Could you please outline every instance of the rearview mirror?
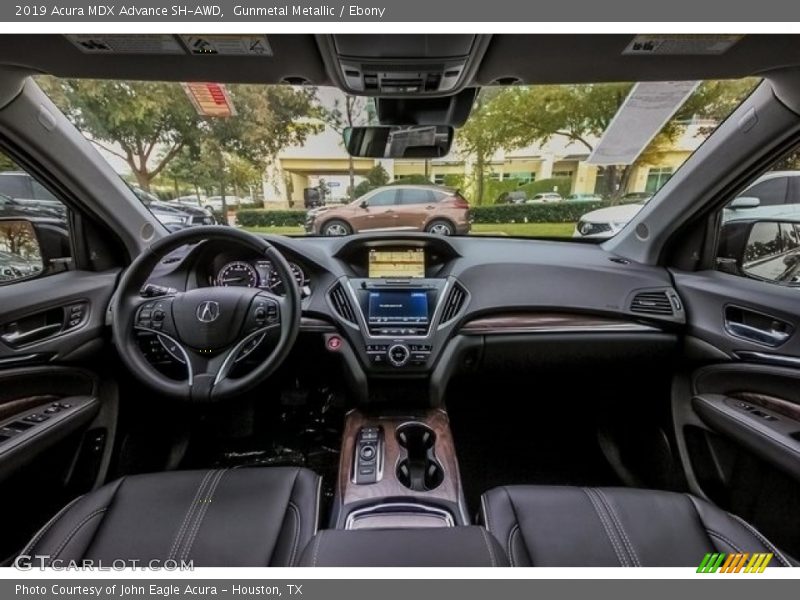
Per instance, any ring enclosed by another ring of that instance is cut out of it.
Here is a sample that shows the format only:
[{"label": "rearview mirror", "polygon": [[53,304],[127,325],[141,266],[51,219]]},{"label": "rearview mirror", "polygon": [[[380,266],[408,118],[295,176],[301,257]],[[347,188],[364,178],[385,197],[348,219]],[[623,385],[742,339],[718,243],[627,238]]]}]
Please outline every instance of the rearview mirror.
[{"label": "rearview mirror", "polygon": [[349,154],[356,157],[373,158],[411,158],[424,159],[444,157],[449,153],[454,133],[453,127],[440,125],[431,125],[427,126],[374,126],[345,128],[343,135],[344,144]]},{"label": "rearview mirror", "polygon": [[741,255],[741,268],[743,273],[751,277],[791,286],[800,285],[800,221],[757,221],[751,224]]},{"label": "rearview mirror", "polygon": [[4,219],[0,221],[0,285],[16,280],[29,278],[38,275],[43,269],[43,262],[40,245],[35,229],[31,222],[26,220]]},{"label": "rearview mirror", "polygon": [[727,207],[728,208],[733,210],[742,209],[747,209],[756,208],[760,206],[760,199],[756,197],[741,196],[743,197],[738,197],[731,201]]}]

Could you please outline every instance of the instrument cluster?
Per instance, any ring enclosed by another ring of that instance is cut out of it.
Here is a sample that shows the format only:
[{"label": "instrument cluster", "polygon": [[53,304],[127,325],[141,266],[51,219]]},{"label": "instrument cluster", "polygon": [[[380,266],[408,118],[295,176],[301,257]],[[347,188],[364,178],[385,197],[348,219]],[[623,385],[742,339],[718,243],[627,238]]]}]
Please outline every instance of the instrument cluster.
[{"label": "instrument cluster", "polygon": [[[209,284],[214,286],[258,288],[268,290],[276,294],[283,294],[284,283],[269,260],[258,260],[235,260],[227,262],[211,275]],[[301,266],[294,262],[288,262],[297,285],[306,297],[310,293],[309,278]]]}]

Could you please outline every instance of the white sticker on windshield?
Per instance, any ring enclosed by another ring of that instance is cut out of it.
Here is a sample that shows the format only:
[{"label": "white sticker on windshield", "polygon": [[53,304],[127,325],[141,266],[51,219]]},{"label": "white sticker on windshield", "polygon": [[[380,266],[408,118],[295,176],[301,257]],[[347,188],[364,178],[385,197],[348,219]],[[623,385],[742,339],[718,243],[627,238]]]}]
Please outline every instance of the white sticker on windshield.
[{"label": "white sticker on windshield", "polygon": [[124,34],[120,35],[66,35],[67,39],[83,52],[89,54],[186,54],[185,50],[174,36],[166,34],[162,35],[137,34],[129,35]]},{"label": "white sticker on windshield", "polygon": [[636,84],[618,110],[600,141],[587,159],[588,163],[598,165],[627,165],[632,164],[701,82],[697,81],[678,81],[676,82],[645,82]]},{"label": "white sticker on windshield", "polygon": [[680,35],[670,34],[668,35],[636,35],[623,52],[623,55],[721,55],[728,50],[744,36],[724,34]]},{"label": "white sticker on windshield", "polygon": [[182,35],[182,39],[191,54],[200,55],[252,56],[262,56],[267,57],[272,56],[272,50],[265,35]]}]

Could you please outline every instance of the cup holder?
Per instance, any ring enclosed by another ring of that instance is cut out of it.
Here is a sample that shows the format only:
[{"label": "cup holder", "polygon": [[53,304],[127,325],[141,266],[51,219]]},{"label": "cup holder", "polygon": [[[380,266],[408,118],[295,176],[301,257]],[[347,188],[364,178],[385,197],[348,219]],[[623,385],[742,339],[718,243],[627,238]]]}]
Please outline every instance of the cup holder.
[{"label": "cup holder", "polygon": [[398,443],[405,451],[405,456],[398,462],[396,474],[401,484],[413,491],[423,492],[432,490],[439,486],[444,480],[444,472],[435,455],[436,434],[432,429],[420,423],[408,423],[399,427],[396,432]]}]

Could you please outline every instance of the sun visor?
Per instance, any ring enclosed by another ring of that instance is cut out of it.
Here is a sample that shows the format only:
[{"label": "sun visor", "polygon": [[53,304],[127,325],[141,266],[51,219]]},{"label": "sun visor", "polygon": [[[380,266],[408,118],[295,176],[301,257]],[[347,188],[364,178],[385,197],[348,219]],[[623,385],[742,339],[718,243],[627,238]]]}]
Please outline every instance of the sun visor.
[{"label": "sun visor", "polygon": [[642,82],[635,84],[627,97],[613,118],[600,141],[587,160],[588,164],[603,165],[628,165],[634,163],[639,156],[699,85],[700,81],[670,81],[666,82]]}]

